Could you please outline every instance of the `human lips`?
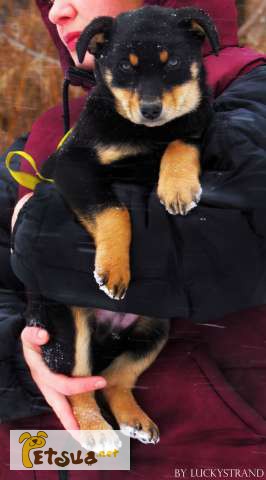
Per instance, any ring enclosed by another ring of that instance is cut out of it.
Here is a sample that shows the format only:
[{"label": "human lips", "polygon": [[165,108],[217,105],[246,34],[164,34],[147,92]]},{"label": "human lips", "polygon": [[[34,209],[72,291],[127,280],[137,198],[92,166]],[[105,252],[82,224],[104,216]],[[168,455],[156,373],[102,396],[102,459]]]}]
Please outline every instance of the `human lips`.
[{"label": "human lips", "polygon": [[69,50],[71,51],[75,50],[77,42],[81,34],[81,32],[79,31],[75,32],[73,32],[69,33],[63,37],[63,39]]}]

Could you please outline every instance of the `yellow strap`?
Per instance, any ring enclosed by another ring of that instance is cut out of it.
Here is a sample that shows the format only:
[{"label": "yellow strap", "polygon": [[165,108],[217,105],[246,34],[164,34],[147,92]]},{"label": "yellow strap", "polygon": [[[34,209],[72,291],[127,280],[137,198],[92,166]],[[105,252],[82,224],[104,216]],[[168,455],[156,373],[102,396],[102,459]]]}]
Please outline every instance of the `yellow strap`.
[{"label": "yellow strap", "polygon": [[[10,173],[13,178],[21,185],[33,191],[39,182],[43,181],[49,182],[54,183],[53,179],[46,178],[42,176],[38,170],[35,162],[31,155],[23,151],[12,151],[7,154],[5,162],[6,166]],[[35,172],[35,176],[31,174],[14,170],[10,166],[11,161],[14,155],[19,155],[28,161],[29,164],[31,165]],[[61,147],[70,134],[72,132],[73,128],[68,131],[60,141],[57,147],[57,151]]]},{"label": "yellow strap", "polygon": [[57,150],[62,146],[65,141],[71,133],[73,130],[73,128],[71,128],[63,137],[60,141],[57,147]]},{"label": "yellow strap", "polygon": [[[54,180],[43,177],[39,172],[37,168],[34,159],[30,155],[23,151],[13,151],[9,152],[6,158],[6,165],[11,175],[19,184],[32,190],[34,190],[36,186],[41,180],[49,182],[54,182]],[[31,174],[23,172],[13,170],[10,166],[11,160],[14,155],[19,155],[27,160],[35,171],[36,177]]]}]

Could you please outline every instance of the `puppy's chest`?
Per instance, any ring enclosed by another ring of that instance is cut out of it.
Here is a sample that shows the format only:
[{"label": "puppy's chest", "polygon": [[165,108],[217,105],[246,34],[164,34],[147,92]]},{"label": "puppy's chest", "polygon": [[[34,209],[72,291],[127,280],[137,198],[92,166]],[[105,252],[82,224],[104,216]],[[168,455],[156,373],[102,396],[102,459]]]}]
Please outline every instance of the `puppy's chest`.
[{"label": "puppy's chest", "polygon": [[125,145],[114,145],[109,147],[97,146],[96,149],[97,162],[104,174],[112,181],[119,181],[125,183],[142,183],[140,184],[154,183],[158,177],[161,157],[165,148],[150,148],[144,145]]}]

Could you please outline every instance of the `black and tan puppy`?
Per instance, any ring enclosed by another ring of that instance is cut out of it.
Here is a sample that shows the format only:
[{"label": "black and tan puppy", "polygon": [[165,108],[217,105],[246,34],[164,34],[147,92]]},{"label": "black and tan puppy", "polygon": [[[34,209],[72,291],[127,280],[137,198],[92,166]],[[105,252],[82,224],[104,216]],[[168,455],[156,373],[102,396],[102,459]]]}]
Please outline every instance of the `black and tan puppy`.
[{"label": "black and tan puppy", "polygon": [[[94,276],[101,289],[112,298],[118,300],[124,297],[130,281],[130,262],[129,253],[131,238],[130,216],[126,206],[119,202],[113,190],[114,181],[157,185],[158,198],[169,213],[185,215],[199,203],[201,194],[200,177],[200,147],[202,135],[210,119],[211,111],[209,91],[206,84],[201,52],[203,39],[207,36],[216,54],[219,48],[217,32],[209,16],[197,8],[170,9],[153,6],[121,14],[115,19],[108,17],[97,17],[82,33],[77,46],[79,59],[82,63],[87,50],[95,56],[96,62],[95,73],[97,85],[89,98],[76,126],[62,147],[49,160],[41,173],[46,176],[54,176],[57,187],[82,224],[95,241],[96,252]],[[131,391],[138,377],[155,359],[167,339],[168,324],[166,320],[140,317],[134,324],[122,333],[116,356],[107,364],[97,367],[89,353],[95,318],[87,309],[72,307],[67,311],[71,317],[73,333],[76,339],[72,357],[71,368],[55,365],[51,359],[56,353],[56,347],[50,344],[46,362],[54,369],[75,375],[85,375],[98,371],[107,378],[108,386],[103,393],[121,429],[126,433],[144,442],[158,442],[158,429],[136,403]],[[111,428],[102,418],[93,395],[87,394],[72,397],[71,401],[83,429]],[[61,327],[52,324],[55,345]],[[85,414],[86,409],[95,414],[90,417]],[[54,312],[52,308],[48,316],[52,320]]]}]

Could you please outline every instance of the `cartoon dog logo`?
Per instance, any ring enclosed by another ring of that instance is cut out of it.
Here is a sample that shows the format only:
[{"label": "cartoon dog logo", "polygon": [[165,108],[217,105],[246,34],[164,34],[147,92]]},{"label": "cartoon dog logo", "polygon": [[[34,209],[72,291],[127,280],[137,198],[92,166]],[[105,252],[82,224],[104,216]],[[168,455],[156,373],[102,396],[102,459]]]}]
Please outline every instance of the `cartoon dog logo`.
[{"label": "cartoon dog logo", "polygon": [[19,439],[19,443],[21,443],[25,440],[26,440],[23,446],[22,453],[22,462],[25,468],[32,468],[33,466],[32,462],[31,462],[29,454],[30,450],[35,449],[42,447],[46,444],[46,440],[41,437],[46,437],[47,439],[48,435],[43,431],[39,431],[36,436],[31,436],[29,432],[25,432],[21,434]]}]

